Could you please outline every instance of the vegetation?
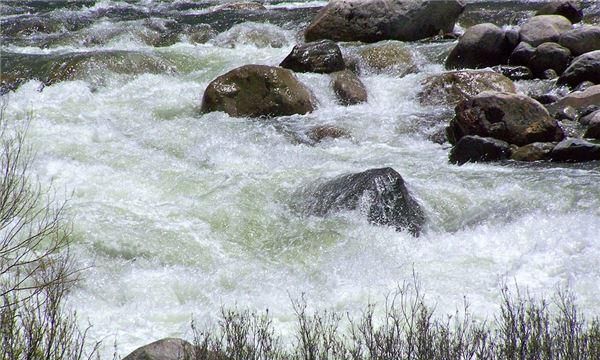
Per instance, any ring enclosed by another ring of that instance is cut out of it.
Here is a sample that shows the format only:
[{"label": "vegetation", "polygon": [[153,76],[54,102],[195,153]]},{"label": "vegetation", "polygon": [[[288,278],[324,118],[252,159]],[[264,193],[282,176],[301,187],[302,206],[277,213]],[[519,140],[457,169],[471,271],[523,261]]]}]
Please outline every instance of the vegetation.
[{"label": "vegetation", "polygon": [[[283,346],[280,338],[276,335],[268,312],[261,314],[236,310],[223,310],[218,330],[214,332],[201,332],[194,326],[194,351],[186,357],[195,360],[218,360],[222,359],[247,360],[287,359],[292,360],[393,360],[403,359],[426,360],[465,360],[470,359],[501,360],[541,360],[545,359],[586,360],[600,359],[600,323],[597,317],[588,323],[581,318],[570,294],[559,292],[552,304],[517,294],[513,296],[505,289],[502,293],[502,302],[498,316],[490,322],[475,320],[466,304],[462,313],[440,320],[434,316],[434,308],[427,305],[417,286],[404,285],[388,297],[381,308],[373,304],[368,306],[358,319],[327,311],[308,313],[305,301],[294,302],[293,306],[297,316],[297,324],[294,344],[290,347]],[[341,323],[348,325],[342,329]]]},{"label": "vegetation", "polygon": [[[55,199],[29,179],[28,173],[32,160],[32,151],[25,143],[27,124],[9,124],[4,117],[4,106],[0,106],[0,332],[0,360],[72,360],[85,358],[85,331],[80,331],[76,324],[75,314],[64,310],[64,298],[77,275],[69,251],[69,228],[63,217],[64,203],[55,207]],[[93,348],[87,359],[94,354]]]}]

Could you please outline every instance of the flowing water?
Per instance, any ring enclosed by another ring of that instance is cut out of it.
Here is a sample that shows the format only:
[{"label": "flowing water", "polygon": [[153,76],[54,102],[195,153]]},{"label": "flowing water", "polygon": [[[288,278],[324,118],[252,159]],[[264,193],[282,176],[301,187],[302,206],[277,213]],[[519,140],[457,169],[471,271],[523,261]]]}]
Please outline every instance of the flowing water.
[{"label": "flowing water", "polygon": [[[115,340],[122,355],[141,345],[165,336],[189,336],[192,316],[200,325],[215,320],[222,305],[269,311],[283,335],[295,326],[291,300],[304,295],[312,307],[358,314],[369,301],[376,301],[416,274],[429,301],[436,304],[439,316],[453,312],[467,298],[478,317],[491,316],[498,309],[501,285],[515,283],[535,294],[552,295],[557,287],[571,289],[586,315],[600,315],[600,167],[599,163],[527,165],[508,163],[449,165],[447,159],[449,145],[431,141],[444,127],[450,107],[420,105],[417,96],[423,78],[443,71],[441,61],[453,42],[421,42],[408,44],[420,71],[403,77],[393,72],[366,71],[361,76],[370,96],[367,104],[345,107],[338,105],[326,74],[296,74],[320,100],[316,112],[273,120],[232,118],[222,113],[199,113],[202,93],[212,78],[247,63],[276,65],[287,55],[322,2],[266,3],[267,11],[221,10],[215,2],[148,2],[2,2],[2,72],[4,89],[5,117],[15,123],[30,119],[29,139],[38,154],[32,170],[44,185],[51,185],[60,198],[68,198],[68,214],[73,223],[74,252],[84,268],[83,279],[69,297],[83,324],[91,324],[90,339],[104,341],[103,355],[110,354]],[[298,189],[341,174],[388,166],[400,172],[425,211],[428,223],[421,237],[369,224],[359,211],[342,212],[323,218],[301,216],[294,208]],[[306,130],[315,125],[335,125],[349,131],[353,137],[324,141],[313,146],[304,142]],[[545,84],[519,82],[519,91],[531,91]],[[513,21],[531,14],[525,1]],[[357,44],[341,44],[348,55],[355,51]]]}]

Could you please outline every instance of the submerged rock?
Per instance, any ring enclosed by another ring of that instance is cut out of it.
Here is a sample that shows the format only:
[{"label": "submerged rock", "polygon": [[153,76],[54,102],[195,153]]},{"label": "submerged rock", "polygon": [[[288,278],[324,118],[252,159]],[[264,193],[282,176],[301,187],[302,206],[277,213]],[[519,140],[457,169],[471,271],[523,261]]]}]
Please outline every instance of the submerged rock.
[{"label": "submerged rock", "polygon": [[576,23],[580,22],[583,18],[583,13],[579,6],[577,5],[575,1],[570,1],[563,0],[559,1],[552,1],[546,4],[536,12],[536,15],[561,15],[568,19],[571,23]]},{"label": "submerged rock", "polygon": [[183,339],[173,338],[165,338],[141,347],[135,350],[124,358],[122,360],[178,360],[186,358],[191,358],[193,351],[193,345]]},{"label": "submerged rock", "polygon": [[451,32],[458,17],[464,9],[463,1],[453,0],[430,0],[421,1],[399,0],[332,0],[317,14],[305,32],[306,41],[313,41],[321,39],[330,39],[336,41],[351,41],[374,42],[385,40],[413,41],[437,35],[441,32],[446,33]]},{"label": "submerged rock", "polygon": [[445,65],[447,69],[466,68],[483,68],[497,65],[506,64],[513,48],[505,35],[505,31],[490,22],[473,26],[467,29],[451,52],[446,60]]},{"label": "submerged rock", "polygon": [[306,190],[304,195],[307,196],[305,213],[322,216],[332,212],[346,209],[351,210],[359,209],[365,212],[369,221],[375,224],[392,226],[399,230],[406,229],[415,236],[419,235],[425,222],[425,216],[420,206],[408,191],[400,174],[391,168],[382,168],[378,169],[371,169],[363,172],[340,176],[323,184],[318,186],[314,189]]},{"label": "submerged rock", "polygon": [[600,160],[600,145],[596,144],[580,139],[569,138],[562,141],[556,145],[550,154],[551,161],[572,162],[582,162],[587,161]]},{"label": "submerged rock", "polygon": [[426,78],[422,83],[423,88],[417,96],[422,105],[435,105],[440,103],[444,103],[454,105],[461,101],[469,99],[485,91],[494,91],[516,93],[516,88],[513,82],[509,79],[501,74],[491,71],[482,70],[480,71],[472,71],[465,70],[461,71],[453,71],[444,73]]},{"label": "submerged rock", "polygon": [[390,73],[402,76],[416,71],[417,66],[415,57],[408,47],[404,43],[396,41],[386,41],[362,47],[358,52],[360,59],[360,64],[364,66],[369,72],[380,73]]},{"label": "submerged rock", "polygon": [[350,133],[346,130],[342,128],[336,126],[330,125],[319,125],[313,127],[308,130],[307,135],[310,140],[315,144],[323,140],[328,138],[332,139],[343,138],[351,138]]},{"label": "submerged rock", "polygon": [[298,72],[330,73],[343,70],[345,69],[345,63],[339,46],[334,42],[330,40],[320,40],[322,41],[313,42],[301,45],[295,45],[291,52],[280,64],[281,67],[289,69]]},{"label": "submerged rock", "polygon": [[332,80],[332,87],[341,104],[346,105],[354,105],[359,103],[366,102],[368,98],[366,88],[358,76],[350,70],[345,70],[331,74]]},{"label": "submerged rock", "polygon": [[461,138],[451,150],[449,154],[449,162],[460,165],[470,162],[483,162],[503,160],[508,159],[511,155],[511,145],[504,141],[488,137],[482,137],[475,135],[469,135]]},{"label": "submerged rock", "polygon": [[484,92],[469,100],[459,103],[456,108],[454,117],[450,123],[449,130],[449,140],[454,143],[466,135],[478,135],[484,137],[492,137],[520,146],[535,142],[546,142],[559,141],[564,138],[564,134],[556,120],[552,118],[542,104],[524,95],[501,92]]},{"label": "submerged rock", "polygon": [[534,47],[546,42],[557,42],[561,34],[566,32],[572,29],[572,23],[566,18],[559,15],[538,15],[540,16],[535,16],[528,20],[520,29],[520,40],[530,44]]},{"label": "submerged rock", "polygon": [[245,23],[235,25],[228,30],[219,34],[210,41],[219,46],[233,48],[240,45],[252,45],[258,48],[267,48],[265,47],[279,48],[287,46],[289,41],[284,30],[278,26],[270,24],[255,22],[243,22]]},{"label": "submerged rock", "polygon": [[596,84],[600,84],[600,50],[589,52],[579,56],[573,60],[569,66],[559,78],[557,83],[567,85],[571,87],[575,87],[585,81],[590,81]]},{"label": "submerged rock", "polygon": [[316,100],[310,90],[299,81],[290,70],[281,68],[262,65],[244,65],[218,77],[210,83],[204,93],[201,108],[201,112],[223,111],[234,117],[282,116],[296,114],[305,114],[315,109]]}]

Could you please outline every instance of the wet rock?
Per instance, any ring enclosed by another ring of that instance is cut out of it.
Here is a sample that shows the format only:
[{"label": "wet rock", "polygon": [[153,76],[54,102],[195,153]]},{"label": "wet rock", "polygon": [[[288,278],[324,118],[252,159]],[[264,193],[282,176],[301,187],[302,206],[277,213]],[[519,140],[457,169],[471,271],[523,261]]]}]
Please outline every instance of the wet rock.
[{"label": "wet rock", "polygon": [[244,65],[218,77],[210,83],[204,93],[201,108],[201,112],[223,111],[234,117],[247,116],[251,117],[268,116],[279,116],[297,114],[305,114],[315,109],[316,100],[313,95],[294,75],[291,71],[283,68],[260,65]]},{"label": "wet rock", "polygon": [[417,71],[416,59],[410,50],[404,43],[395,41],[386,41],[362,47],[357,52],[361,66],[366,72],[395,74],[403,76]]},{"label": "wet rock", "polygon": [[508,159],[511,154],[510,144],[504,141],[488,137],[482,137],[474,135],[468,135],[461,138],[451,150],[449,154],[449,162],[460,165],[470,162],[483,162],[503,160]]},{"label": "wet rock", "polygon": [[449,141],[457,141],[465,135],[478,135],[484,137],[491,137],[509,142],[509,143],[521,146],[535,142],[545,142],[560,141],[565,135],[556,120],[552,118],[542,104],[524,95],[501,92],[484,92],[468,100],[460,102],[455,109],[455,116],[451,121],[449,127]]},{"label": "wet rock", "polygon": [[541,95],[532,95],[531,97],[542,104],[546,105],[554,103],[560,99],[557,95],[553,94],[543,94]]},{"label": "wet rock", "polygon": [[462,71],[453,71],[444,73],[426,78],[422,83],[423,87],[422,91],[418,94],[418,98],[421,104],[426,105],[436,105],[442,103],[454,105],[461,101],[469,99],[485,91],[496,91],[514,93],[516,92],[516,88],[513,82],[505,76],[492,71],[472,71],[464,70]]},{"label": "wet rock", "polygon": [[559,40],[559,44],[569,49],[574,56],[578,56],[585,53],[597,50],[600,50],[600,26],[583,25],[583,26],[575,28],[560,35]]},{"label": "wet rock", "polygon": [[399,230],[407,230],[415,236],[419,235],[425,222],[425,216],[419,204],[410,194],[400,174],[391,168],[380,168],[347,175],[343,175],[318,186],[313,189],[307,189],[302,192],[306,200],[304,212],[311,215],[324,216],[334,211],[359,209],[366,214],[369,221],[374,224],[392,226]]},{"label": "wet rock", "polygon": [[213,39],[217,36],[217,32],[208,24],[195,24],[197,25],[192,25],[186,28],[184,32],[190,42],[196,44],[203,44]]},{"label": "wet rock", "polygon": [[517,46],[512,52],[509,58],[508,63],[511,65],[529,66],[528,65],[531,58],[535,52],[535,47],[525,42],[520,42]]},{"label": "wet rock", "polygon": [[323,40],[294,46],[291,52],[280,64],[280,66],[298,72],[330,73],[343,70],[345,69],[345,65],[340,48],[336,43],[330,40]]},{"label": "wet rock", "polygon": [[528,67],[524,66],[499,65],[492,68],[492,70],[505,76],[511,80],[515,81],[520,80],[529,80],[533,79],[533,73]]},{"label": "wet rock", "polygon": [[270,24],[254,22],[243,22],[245,23],[235,25],[228,30],[218,35],[210,42],[218,46],[233,48],[240,45],[252,45],[258,48],[264,48],[269,47],[276,48],[280,48],[288,45],[289,41],[284,30],[278,26]]},{"label": "wet rock", "polygon": [[536,142],[517,148],[512,154],[511,159],[518,161],[524,161],[528,162],[550,160],[550,153],[555,147],[556,143]]},{"label": "wet rock", "polygon": [[585,81],[590,81],[596,84],[600,84],[600,50],[589,52],[579,56],[573,60],[567,69],[562,74],[558,80],[558,85],[567,85],[571,87],[575,87]]},{"label": "wet rock", "polygon": [[317,125],[319,126],[312,127],[307,133],[308,138],[315,144],[327,138],[331,139],[344,138],[351,138],[350,133],[346,130],[342,128],[336,126],[330,125]]},{"label": "wet rock", "polygon": [[579,122],[584,125],[591,125],[592,123],[600,121],[600,108],[596,108],[595,110],[590,109],[591,111],[585,113],[579,118]]},{"label": "wet rock", "polygon": [[564,0],[560,1],[553,1],[546,4],[537,11],[535,15],[562,15],[574,24],[582,21],[583,17],[583,12],[575,1],[567,1]]},{"label": "wet rock", "polygon": [[239,11],[244,10],[244,11],[257,10],[266,10],[265,6],[258,2],[241,2],[237,3],[231,3],[220,6],[215,10],[235,11]]},{"label": "wet rock", "polygon": [[124,358],[122,360],[178,360],[186,358],[186,356],[191,357],[193,350],[193,345],[183,339],[173,338],[165,338],[139,348],[135,350]]},{"label": "wet rock", "polygon": [[550,157],[552,161],[569,162],[582,162],[587,161],[600,160],[600,145],[596,144],[580,139],[569,138],[564,140],[557,144],[551,152]]},{"label": "wet rock", "polygon": [[600,140],[600,111],[597,111],[589,115],[589,117],[585,120],[588,122],[588,126],[586,132],[584,133],[584,137],[587,138],[593,139]]},{"label": "wet rock", "polygon": [[367,100],[367,92],[365,86],[357,75],[349,70],[345,70],[343,71],[332,73],[332,87],[341,104],[346,105],[352,105],[368,101]]},{"label": "wet rock", "polygon": [[520,40],[530,44],[535,47],[546,42],[557,42],[561,34],[566,32],[572,29],[572,23],[566,18],[559,15],[538,15],[540,16],[535,16],[528,20],[520,29]]},{"label": "wet rock", "polygon": [[458,43],[450,53],[445,63],[446,69],[467,68],[483,68],[502,64],[506,64],[513,48],[508,41],[503,30],[490,22],[473,26],[467,29],[463,35],[459,39]]},{"label": "wet rock", "polygon": [[589,106],[596,105],[600,105],[600,85],[595,85],[590,87],[583,91],[576,91],[571,93],[560,99],[556,102],[552,104],[547,107],[551,114],[555,113],[559,111],[568,107],[572,108],[577,112],[581,112]]},{"label": "wet rock", "polygon": [[569,64],[571,55],[570,50],[556,43],[548,42],[542,44],[537,47],[529,61],[528,67],[532,70],[533,74],[538,77],[545,77],[544,72],[549,69],[553,70],[558,74],[562,74]]},{"label": "wet rock", "polygon": [[351,41],[374,42],[385,40],[413,41],[437,35],[441,32],[446,34],[451,32],[457,19],[464,7],[463,1],[451,0],[414,1],[404,0],[335,0],[330,2],[315,16],[305,33],[306,41],[313,41],[323,39],[330,39],[336,41]]}]

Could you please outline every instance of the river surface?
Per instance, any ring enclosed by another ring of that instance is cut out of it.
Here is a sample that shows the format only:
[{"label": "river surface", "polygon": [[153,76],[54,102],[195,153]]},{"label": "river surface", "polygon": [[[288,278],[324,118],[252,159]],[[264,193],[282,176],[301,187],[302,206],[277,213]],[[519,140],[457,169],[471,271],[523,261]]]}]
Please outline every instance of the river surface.
[{"label": "river surface", "polygon": [[[417,97],[423,78],[443,71],[442,58],[453,45],[452,41],[408,43],[419,72],[402,76],[393,72],[364,71],[361,77],[368,90],[369,103],[347,107],[338,105],[327,74],[296,74],[320,100],[316,112],[270,120],[232,118],[222,113],[199,113],[202,93],[212,78],[248,63],[277,65],[301,38],[301,32],[323,2],[266,2],[266,11],[221,10],[218,3],[185,1],[163,2],[150,0],[135,2],[2,2],[2,73],[21,79],[3,91],[6,118],[17,123],[30,119],[29,139],[37,154],[32,173],[68,201],[67,210],[73,226],[73,250],[83,270],[82,280],[68,298],[84,326],[91,324],[89,339],[103,341],[102,354],[110,357],[115,342],[121,355],[162,336],[189,337],[191,318],[202,324],[217,320],[221,306],[236,306],[261,311],[268,308],[283,336],[293,331],[295,319],[290,300],[304,295],[310,307],[359,314],[368,302],[380,302],[386,294],[416,275],[427,298],[441,317],[461,307],[465,296],[478,318],[492,317],[498,308],[502,284],[515,284],[535,295],[551,296],[559,288],[569,288],[586,315],[600,315],[600,163],[519,165],[511,162],[457,166],[448,164],[448,145],[431,141],[452,115],[451,107],[420,105]],[[398,171],[424,210],[428,221],[421,237],[369,224],[359,211],[340,212],[324,218],[301,216],[294,208],[298,189],[335,175],[388,166]],[[492,10],[466,13],[459,27],[486,16],[515,23],[532,14],[530,2],[506,10],[496,2]],[[313,125],[335,125],[348,130],[353,138],[331,139],[315,145],[305,143],[305,131]],[[520,81],[518,90],[527,93],[547,84]],[[356,50],[357,44],[342,44],[345,54]],[[210,31],[199,23],[213,24]],[[85,58],[71,66],[69,60]]]}]

